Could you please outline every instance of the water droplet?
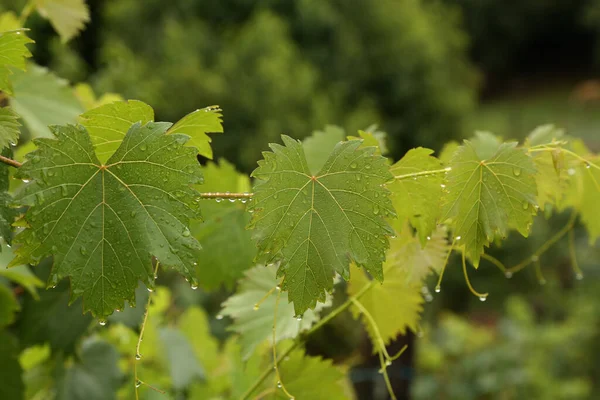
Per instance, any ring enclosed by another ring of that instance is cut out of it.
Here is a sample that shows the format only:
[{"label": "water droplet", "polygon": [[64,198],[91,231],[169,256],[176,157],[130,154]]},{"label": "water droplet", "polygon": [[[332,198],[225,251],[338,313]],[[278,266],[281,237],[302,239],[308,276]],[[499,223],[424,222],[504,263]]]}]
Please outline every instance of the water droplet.
[{"label": "water droplet", "polygon": [[539,284],[543,286],[544,285],[548,282],[546,280],[542,278],[542,279],[539,280]]},{"label": "water droplet", "polygon": [[232,204],[233,203],[237,200],[234,198],[229,198],[229,200]]},{"label": "water droplet", "polygon": [[513,274],[511,271],[506,271],[505,273],[505,277],[508,279],[512,278]]},{"label": "water droplet", "polygon": [[58,250],[57,246],[53,245],[51,249],[53,253],[56,253]]},{"label": "water droplet", "polygon": [[456,236],[455,240],[457,241],[461,240],[462,237],[460,236]]},{"label": "water droplet", "polygon": [[40,157],[36,155],[31,159],[32,163],[38,163],[40,161]]},{"label": "water droplet", "polygon": [[223,199],[219,197],[218,197],[215,199],[217,203],[221,203],[219,202],[223,201]]},{"label": "water droplet", "polygon": [[377,215],[378,213],[379,215],[379,208],[376,204],[373,209],[373,214]]},{"label": "water droplet", "polygon": [[567,171],[568,175],[572,176],[576,174],[576,170],[573,168],[569,168]]},{"label": "water droplet", "polygon": [[357,163],[354,162],[350,164],[350,166],[352,169],[356,169],[357,167]]},{"label": "water droplet", "polygon": [[28,183],[31,181],[27,179],[23,179],[22,182],[24,183]]},{"label": "water droplet", "polygon": [[48,170],[48,171],[47,175],[51,177],[55,175],[55,174],[54,170]]},{"label": "water droplet", "polygon": [[591,164],[590,163],[586,163],[585,167],[586,165],[586,169],[587,169],[591,168]]},{"label": "water droplet", "polygon": [[385,361],[385,365],[387,366],[391,366],[392,362],[392,361],[388,359],[388,360]]},{"label": "water droplet", "polygon": [[432,237],[428,236],[426,238],[428,241],[432,239],[430,238]]},{"label": "water droplet", "polygon": [[296,315],[296,320],[299,321],[303,320],[302,319],[302,315],[298,315],[297,317]]},{"label": "water droplet", "polygon": [[221,314],[217,314],[215,318],[218,320],[222,320],[223,319],[223,315]]},{"label": "water droplet", "polygon": [[140,359],[141,361],[142,356],[141,354],[137,353],[135,357],[135,359],[139,361]]},{"label": "water droplet", "polygon": [[83,246],[81,246],[80,250],[81,254],[85,256],[86,254],[87,256],[87,249]]},{"label": "water droplet", "polygon": [[531,261],[533,262],[537,262],[539,259],[540,258],[536,255],[532,255],[534,256],[531,256]]},{"label": "water droplet", "polygon": [[138,380],[137,382],[136,380],[135,387],[138,388],[142,385],[142,381]]},{"label": "water droplet", "polygon": [[479,299],[481,302],[485,302],[487,298],[487,296],[480,296]]},{"label": "water droplet", "polygon": [[101,319],[98,321],[101,326],[105,326],[106,324],[106,320],[102,319]]},{"label": "water droplet", "polygon": [[515,167],[513,169],[513,174],[518,177],[519,176],[521,175],[521,168]]},{"label": "water droplet", "polygon": [[150,287],[147,287],[148,292],[153,293],[154,291],[154,289]]},{"label": "water droplet", "polygon": [[441,288],[439,285],[435,287],[435,291],[436,293],[440,293],[441,292]]},{"label": "water droplet", "polygon": [[182,235],[185,237],[189,237],[191,234],[189,230],[187,229],[183,231]]},{"label": "water droplet", "polygon": [[281,286],[279,285],[277,285],[276,288],[277,291],[281,291]]},{"label": "water droplet", "polygon": [[582,273],[577,273],[575,276],[576,279],[578,280],[582,280],[584,276],[583,275]]},{"label": "water droplet", "polygon": [[277,381],[277,386],[278,388],[282,388],[282,385],[280,381]]},{"label": "water droplet", "polygon": [[147,146],[145,144],[141,144],[143,145],[140,145],[140,149],[141,151],[145,151],[147,150]]},{"label": "water droplet", "polygon": [[529,202],[525,201],[522,204],[523,209],[526,210],[529,208]]},{"label": "water droplet", "polygon": [[446,167],[444,170],[447,172],[451,171],[452,169],[452,167]]},{"label": "water droplet", "polygon": [[255,311],[259,310],[260,306],[258,303],[255,303],[253,307],[254,312]]},{"label": "water droplet", "polygon": [[442,188],[446,188],[446,185],[445,184],[441,184],[440,187]]},{"label": "water droplet", "polygon": [[361,180],[361,175],[360,174],[356,174],[356,180],[359,181]]}]

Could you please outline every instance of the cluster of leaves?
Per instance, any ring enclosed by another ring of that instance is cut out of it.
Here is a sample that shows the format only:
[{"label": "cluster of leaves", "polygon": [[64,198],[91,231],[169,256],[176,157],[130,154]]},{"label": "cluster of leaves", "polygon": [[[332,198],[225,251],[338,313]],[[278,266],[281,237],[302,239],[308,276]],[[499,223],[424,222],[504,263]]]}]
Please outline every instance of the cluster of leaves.
[{"label": "cluster of leaves", "polygon": [[[154,121],[154,110],[145,103],[108,94],[98,100],[87,86],[72,88],[37,66],[26,64],[28,39],[23,29],[0,32],[7,56],[0,70],[8,106],[0,109],[0,144],[5,145],[0,172],[0,230],[5,242],[15,247],[4,252],[9,268],[0,270],[0,357],[14,375],[2,375],[0,398],[30,398],[49,391],[59,393],[59,398],[77,398],[84,392],[95,398],[131,397],[140,385],[200,399],[206,396],[275,396],[292,393],[299,398],[344,398],[340,372],[327,361],[305,356],[298,348],[301,335],[321,326],[320,314],[329,312],[330,319],[347,308],[366,326],[384,371],[393,358],[387,353],[386,344],[409,329],[416,332],[424,301],[422,285],[432,272],[442,273],[451,251],[457,250],[477,268],[486,248],[506,237],[513,230],[527,237],[534,216],[541,211],[548,215],[569,208],[581,218],[593,243],[600,234],[600,217],[593,208],[600,199],[600,163],[579,140],[572,140],[550,125],[535,129],[522,145],[482,131],[463,143],[449,143],[438,158],[427,148],[415,148],[395,163],[386,157],[382,134],[360,131],[357,137],[347,137],[342,129],[330,126],[302,142],[283,135],[283,144],[271,144],[251,178],[239,173],[224,160],[200,166],[197,155],[213,158],[208,133],[222,133],[220,108],[212,106],[192,112],[174,124]],[[237,287],[235,294],[224,302],[221,315],[231,318],[230,330],[240,337],[220,347],[210,335],[206,315],[198,309],[177,310],[166,289],[154,287],[159,267],[176,271],[197,288]],[[140,282],[154,292],[143,322],[144,342],[136,347],[134,325],[113,314],[140,299]],[[72,303],[69,313],[89,312],[105,326],[110,316],[110,328],[76,345],[76,340],[90,328],[91,316],[82,317],[67,328],[51,319]],[[328,310],[338,275],[347,281],[347,301],[334,310]],[[51,267],[44,278],[51,290],[36,293],[43,281],[29,270],[30,265],[41,271],[44,264]],[[272,356],[275,360],[275,384],[268,384]],[[121,385],[132,369],[136,381],[136,385]],[[24,301],[17,298],[21,287],[30,293]],[[19,141],[16,160],[12,158],[12,145]],[[310,380],[322,383],[317,394]],[[30,311],[17,318],[19,308]],[[286,356],[277,361],[277,350]],[[78,385],[89,381],[93,388]]]}]

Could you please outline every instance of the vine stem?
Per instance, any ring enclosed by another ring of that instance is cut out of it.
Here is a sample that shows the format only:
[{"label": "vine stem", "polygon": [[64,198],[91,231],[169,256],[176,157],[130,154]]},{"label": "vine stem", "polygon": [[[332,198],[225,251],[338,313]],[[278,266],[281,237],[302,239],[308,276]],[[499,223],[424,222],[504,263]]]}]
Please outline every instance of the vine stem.
[{"label": "vine stem", "polygon": [[467,270],[466,257],[464,249],[463,248],[462,255],[462,264],[464,276],[468,287],[472,294],[473,294],[478,297],[481,301],[485,301],[488,295],[488,293],[480,293],[474,289],[469,279]]},{"label": "vine stem", "polygon": [[[149,313],[149,308],[151,301],[152,296],[152,292],[150,292],[146,303],[145,310],[142,323],[140,328],[140,332],[137,343],[134,364],[134,380],[135,396],[136,400],[139,400],[138,388],[143,384],[147,386],[153,390],[162,394],[166,393],[165,392],[146,383],[139,379],[137,373],[137,364],[141,357],[140,349]],[[154,272],[155,281],[158,271],[159,265],[159,261],[157,259]]]},{"label": "vine stem", "polygon": [[0,155],[0,162],[16,168],[20,168],[22,165],[23,164],[13,159],[3,156]]},{"label": "vine stem", "polygon": [[249,399],[252,394],[268,377],[274,370],[274,366],[278,364],[294,350],[304,342],[306,338],[326,324],[352,305],[353,303],[353,299],[358,299],[368,291],[374,285],[375,281],[373,280],[368,283],[358,292],[353,296],[349,297],[344,303],[339,306],[326,316],[318,321],[317,323],[308,330],[302,334],[302,336],[296,339],[294,343],[277,357],[253,384],[241,397],[242,400]]},{"label": "vine stem", "polygon": [[409,178],[414,177],[430,175],[442,173],[445,173],[451,171],[451,167],[445,167],[447,168],[439,169],[435,170],[423,171],[412,173],[399,175],[395,175],[394,178],[400,180]]},{"label": "vine stem", "polygon": [[241,193],[219,192],[206,192],[204,193],[200,193],[200,198],[207,199],[250,199],[253,195],[253,193]]}]

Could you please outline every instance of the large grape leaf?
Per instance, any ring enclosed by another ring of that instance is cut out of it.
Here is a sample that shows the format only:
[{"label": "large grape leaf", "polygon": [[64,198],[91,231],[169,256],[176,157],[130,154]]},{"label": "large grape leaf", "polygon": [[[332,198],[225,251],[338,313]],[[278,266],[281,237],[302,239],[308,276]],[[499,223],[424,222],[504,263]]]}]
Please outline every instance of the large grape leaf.
[{"label": "large grape leaf", "polygon": [[27,37],[24,30],[13,30],[15,31],[0,32],[0,90],[11,94],[13,93],[10,78],[13,73],[12,68],[16,68],[21,70],[25,70],[26,64],[25,59],[32,56],[26,45],[34,41]]},{"label": "large grape leaf", "polygon": [[[250,231],[245,229],[251,215],[245,211],[245,201],[216,201],[212,199],[202,201],[202,207],[204,222],[194,221],[190,227],[192,233],[198,240],[202,247],[196,270],[200,285],[208,289],[215,289],[222,285],[228,288],[232,288],[237,280],[242,276],[244,271],[253,265],[253,260],[256,254],[256,247],[252,240]],[[242,193],[250,191],[250,181],[247,175],[242,174],[236,171],[233,165],[224,160],[220,160],[218,164],[210,162],[203,168],[204,180],[202,187],[203,192],[222,192],[226,191]]]},{"label": "large grape leaf", "polygon": [[45,68],[30,63],[26,72],[16,71],[12,79],[14,90],[14,95],[10,101],[14,109],[21,117],[25,125],[31,132],[33,137],[52,137],[48,125],[72,123],[76,121],[78,115],[83,112],[83,108],[66,81],[57,77]]},{"label": "large grape leaf", "polygon": [[89,10],[84,0],[35,0],[38,12],[45,18],[49,20],[51,24],[61,37],[62,42],[66,42],[78,34],[84,27],[85,23],[90,21]]},{"label": "large grape leaf", "polygon": [[23,381],[23,373],[22,368],[19,362],[19,348],[17,339],[4,330],[0,330],[0,398],[3,399],[19,400],[24,398],[25,387]]},{"label": "large grape leaf", "polygon": [[195,149],[183,146],[188,137],[180,135],[164,135],[169,123],[149,123],[143,126],[138,123],[133,125],[120,146],[105,165],[101,164],[94,153],[93,145],[87,131],[81,126],[54,127],[53,132],[57,139],[36,139],[38,149],[27,156],[27,160],[19,170],[18,177],[34,180],[22,189],[17,199],[31,206],[25,217],[29,227],[15,237],[18,246],[13,264],[36,263],[45,256],[54,255],[54,264],[49,280],[52,286],[66,276],[71,277],[72,299],[83,296],[85,310],[102,319],[123,306],[124,300],[133,301],[135,289],[140,279],[149,287],[153,283],[152,256],[160,260],[162,267],[173,267],[195,284],[194,264],[198,256],[200,246],[188,229],[189,218],[199,217],[198,194],[190,185],[201,182],[202,176]]},{"label": "large grape leaf", "polygon": [[83,113],[80,117],[81,123],[87,130],[95,147],[98,159],[102,162],[106,162],[119,146],[132,125],[136,122],[141,122],[141,124],[145,124],[154,120],[154,111],[148,104],[135,100],[119,101],[99,106]]},{"label": "large grape leaf", "polygon": [[337,145],[319,173],[311,176],[301,143],[283,135],[284,146],[277,144],[270,145],[273,152],[263,152],[264,158],[252,175],[257,178],[252,205],[254,212],[250,227],[254,228],[253,235],[257,242],[260,256],[268,263],[280,260],[281,264],[278,274],[285,277],[281,288],[289,291],[289,299],[293,302],[296,314],[300,315],[309,308],[314,308],[317,301],[325,301],[325,293],[332,290],[334,272],[338,273],[345,279],[349,279],[349,262],[353,260],[379,280],[383,280],[382,265],[388,245],[388,237],[394,233],[384,218],[395,215],[388,192],[382,185],[392,178],[384,157],[374,155],[375,147],[360,148],[362,141],[341,142]]},{"label": "large grape leaf", "polygon": [[421,242],[424,246],[428,236],[430,236],[435,228],[440,212],[440,199],[442,195],[442,187],[445,175],[437,173],[420,176],[408,176],[406,175],[427,171],[440,170],[442,164],[438,159],[432,156],[433,150],[419,147],[408,151],[403,158],[389,168],[396,178],[386,186],[392,193],[391,198],[398,217],[394,226],[398,232],[407,219],[417,231]]},{"label": "large grape leaf", "polygon": [[20,133],[19,127],[21,126],[18,120],[19,116],[15,113],[13,109],[9,107],[2,107],[0,110],[0,149],[7,147],[7,146],[16,144],[18,140]]},{"label": "large grape leaf", "polygon": [[516,148],[516,143],[495,144],[490,139],[483,142],[466,141],[455,153],[450,164],[452,169],[447,176],[447,191],[442,209],[442,220],[451,220],[451,224],[458,246],[464,246],[465,252],[477,268],[483,250],[497,236],[506,236],[509,228],[514,228],[527,237],[535,210],[537,192],[535,178],[535,168],[533,162],[523,149]]},{"label": "large grape leaf", "polygon": [[[240,340],[242,355],[244,359],[248,358],[259,344],[265,341],[272,342],[272,326],[276,317],[276,342],[290,338],[295,338],[300,332],[309,328],[319,319],[318,315],[321,309],[332,304],[329,297],[325,303],[320,303],[315,309],[306,311],[300,320],[294,316],[294,307],[288,302],[288,293],[281,293],[276,314],[275,309],[278,293],[274,289],[278,283],[276,276],[277,267],[273,265],[265,267],[260,265],[246,272],[246,276],[240,283],[237,293],[228,299],[223,305],[222,314],[230,317],[235,321],[229,329],[240,334]],[[254,306],[260,304],[258,308]]]},{"label": "large grape leaf", "polygon": [[211,106],[201,109],[199,109],[187,115],[177,122],[169,129],[168,133],[182,133],[191,137],[189,144],[197,148],[200,155],[212,159],[213,153],[210,144],[212,140],[206,133],[223,133],[221,109],[217,106]]}]

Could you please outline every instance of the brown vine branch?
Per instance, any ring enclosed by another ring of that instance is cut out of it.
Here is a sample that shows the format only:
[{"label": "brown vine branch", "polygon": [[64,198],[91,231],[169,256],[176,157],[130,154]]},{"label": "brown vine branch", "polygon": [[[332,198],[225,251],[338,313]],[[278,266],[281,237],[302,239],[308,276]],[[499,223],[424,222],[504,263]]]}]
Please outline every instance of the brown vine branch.
[{"label": "brown vine branch", "polygon": [[0,162],[16,168],[20,168],[22,165],[23,164],[19,162],[10,158],[3,156],[0,155]]}]

